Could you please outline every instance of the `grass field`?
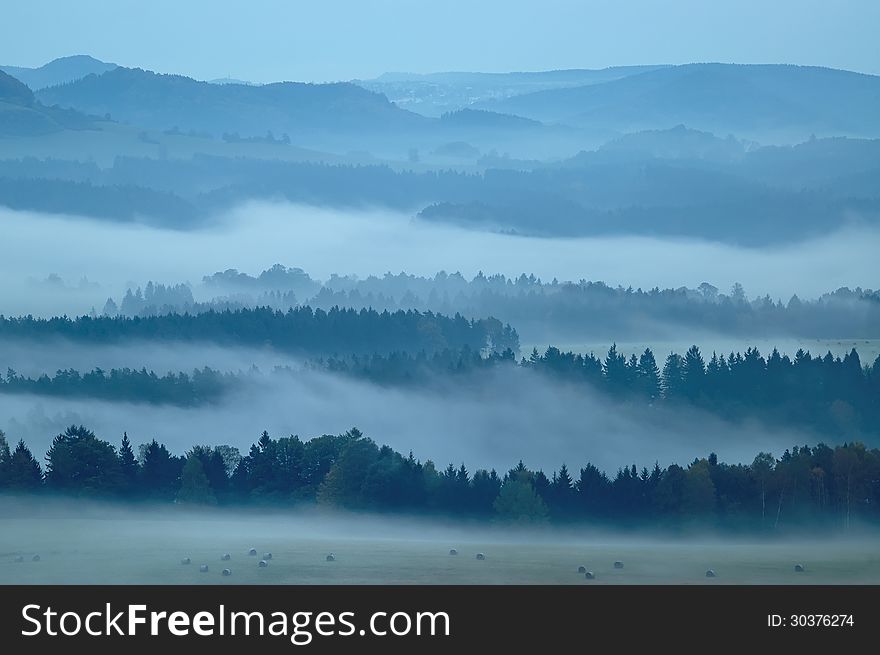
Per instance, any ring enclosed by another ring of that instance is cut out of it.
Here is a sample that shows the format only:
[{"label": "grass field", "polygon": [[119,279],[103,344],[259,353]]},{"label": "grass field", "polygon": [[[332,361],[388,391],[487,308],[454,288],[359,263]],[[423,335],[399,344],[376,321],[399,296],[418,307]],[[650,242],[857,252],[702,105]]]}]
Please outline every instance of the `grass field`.
[{"label": "grass field", "polygon": [[[277,517],[229,519],[89,517],[67,518],[57,516],[38,518],[0,518],[0,583],[7,584],[471,584],[880,584],[880,538],[830,541],[743,542],[709,539],[636,539],[631,537],[583,536],[568,534],[505,532],[498,530],[470,531],[353,519],[331,521]],[[596,579],[588,582],[576,569],[582,565],[595,573]],[[257,567],[264,551],[274,554],[266,568]],[[718,577],[707,580],[705,573],[711,567]],[[794,572],[796,562],[805,565],[804,573]],[[624,562],[624,569],[613,568],[615,559]],[[230,568],[232,576],[222,577],[222,568]],[[249,548],[257,548],[258,557],[248,556]],[[210,566],[207,574],[199,571],[201,563]],[[325,561],[329,552],[335,553],[336,561]],[[193,560],[188,566],[180,563],[184,556]],[[477,551],[485,554],[485,561],[475,559]],[[231,555],[229,562],[220,560],[225,552]],[[458,556],[449,555],[450,548],[458,549]]]}]

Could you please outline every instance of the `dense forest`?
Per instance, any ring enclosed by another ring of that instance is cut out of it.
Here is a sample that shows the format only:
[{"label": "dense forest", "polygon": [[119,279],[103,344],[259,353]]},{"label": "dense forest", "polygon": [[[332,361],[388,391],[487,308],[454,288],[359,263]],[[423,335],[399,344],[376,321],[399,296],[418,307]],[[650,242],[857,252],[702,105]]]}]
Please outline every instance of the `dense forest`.
[{"label": "dense forest", "polygon": [[[794,426],[824,434],[846,437],[880,433],[880,356],[864,368],[855,349],[841,359],[830,354],[815,357],[800,349],[792,359],[775,350],[765,359],[755,347],[726,355],[713,353],[707,362],[697,345],[693,346],[683,355],[671,352],[660,365],[649,347],[640,355],[623,356],[614,345],[604,358],[561,351],[551,345],[542,356],[536,349],[517,365],[555,380],[577,384],[605,393],[617,400],[645,405],[676,408],[697,407],[729,420],[757,418],[772,424]],[[329,370],[366,378],[379,383],[408,385],[462,375],[480,369],[516,364],[514,352],[509,351],[485,358],[474,352],[457,353],[441,352],[429,357],[422,354],[414,356],[402,353],[321,360],[319,365]]]},{"label": "dense forest", "polygon": [[509,348],[515,351],[520,347],[516,330],[495,319],[467,320],[459,315],[448,317],[427,312],[409,311],[383,312],[333,308],[328,311],[301,307],[283,312],[267,308],[241,309],[233,311],[209,311],[198,314],[169,314],[134,318],[99,316],[37,318],[31,316],[11,318],[0,315],[0,338],[21,338],[35,340],[62,338],[81,343],[105,344],[131,340],[206,341],[228,344],[274,348],[286,352],[316,354],[389,352],[393,351],[432,352],[448,348],[457,349],[467,346],[475,350],[502,351]]},{"label": "dense forest", "polygon": [[137,370],[127,368],[104,370],[98,368],[82,373],[74,369],[59,370],[52,376],[44,374],[34,378],[21,375],[9,368],[4,378],[0,378],[0,393],[15,394],[30,394],[68,398],[92,398],[112,401],[190,406],[219,401],[226,393],[240,386],[240,378],[205,367],[189,373],[167,373],[161,376],[144,368]]},{"label": "dense forest", "polygon": [[[108,301],[102,311],[108,315],[142,316],[266,306],[283,311],[303,305],[328,311],[335,307],[369,308],[381,311],[413,310],[471,317],[491,316],[517,327],[521,333],[542,333],[552,324],[554,335],[578,335],[579,339],[614,334],[619,339],[677,326],[739,336],[823,338],[880,338],[880,291],[842,288],[813,299],[790,298],[784,301],[767,296],[750,299],[740,284],[727,293],[706,282],[696,288],[638,289],[611,286],[599,281],[546,281],[524,273],[515,278],[499,274],[485,275],[481,272],[469,280],[459,273],[440,272],[428,277],[403,273],[361,278],[333,275],[322,283],[301,269],[277,264],[254,276],[231,269],[204,277],[201,287],[148,282],[143,288],[129,289],[121,299]],[[194,293],[200,297],[210,296],[210,300],[196,301]]]},{"label": "dense forest", "polygon": [[549,474],[528,469],[523,462],[505,473],[483,470],[469,471],[464,463],[441,468],[379,445],[355,429],[340,435],[325,435],[304,441],[297,436],[273,439],[265,431],[244,457],[233,447],[194,446],[183,455],[176,455],[154,440],[135,452],[126,434],[118,449],[83,426],[72,426],[54,438],[42,467],[22,440],[13,448],[0,436],[0,489],[4,492],[69,495],[76,497],[171,502],[188,505],[319,505],[329,507],[523,523],[650,525],[668,528],[696,523],[734,530],[838,529],[880,520],[880,451],[855,443],[793,447],[778,458],[759,452],[751,464],[722,464],[713,453],[688,464],[637,469],[635,464],[623,466],[610,476],[588,462],[573,474],[565,464]]},{"label": "dense forest", "polygon": [[[468,347],[410,354],[402,351],[380,354],[336,356],[308,359],[301,368],[277,367],[269,373],[269,384],[284,385],[286,376],[302,376],[305,369],[341,374],[397,387],[429,389],[450,385],[484,385],[490,381],[478,374],[493,371],[508,374],[508,367],[530,371],[554,381],[579,385],[585,393],[598,392],[622,404],[621,411],[640,411],[657,406],[673,409],[698,408],[732,422],[756,418],[771,425],[795,427],[816,434],[848,439],[880,434],[880,357],[863,367],[855,348],[844,357],[814,356],[800,349],[792,359],[775,350],[766,358],[752,347],[743,353],[713,354],[707,362],[697,345],[683,355],[671,353],[659,364],[650,348],[627,359],[614,345],[603,359],[591,353],[583,355],[550,347],[541,355],[535,350],[518,362],[512,349],[486,354]],[[145,370],[115,369],[106,372],[98,369],[82,374],[70,369],[32,379],[8,370],[5,380],[0,377],[0,393],[25,393],[62,397],[88,397],[119,401],[187,406],[220,402],[225,394],[242,388],[260,372],[221,373],[206,367],[189,373],[170,373],[160,376]]]}]

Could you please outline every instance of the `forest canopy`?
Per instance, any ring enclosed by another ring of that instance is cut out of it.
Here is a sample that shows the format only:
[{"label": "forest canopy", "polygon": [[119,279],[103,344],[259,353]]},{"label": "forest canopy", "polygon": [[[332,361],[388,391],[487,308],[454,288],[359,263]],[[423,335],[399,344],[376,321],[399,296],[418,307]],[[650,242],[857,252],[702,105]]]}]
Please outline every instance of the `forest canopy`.
[{"label": "forest canopy", "polygon": [[295,507],[313,503],[323,507],[451,517],[458,520],[632,526],[673,528],[696,524],[729,530],[772,531],[799,529],[834,531],[880,520],[880,452],[855,442],[833,447],[824,444],[795,446],[777,457],[761,451],[750,464],[726,464],[712,454],[681,465],[642,467],[624,465],[611,475],[587,462],[574,471],[564,464],[550,474],[529,468],[522,462],[505,473],[482,469],[470,472],[464,463],[443,468],[379,445],[355,428],[338,435],[324,435],[305,440],[297,436],[273,438],[265,431],[244,455],[229,446],[196,445],[177,456],[153,439],[136,452],[126,434],[118,448],[83,426],[72,425],[54,438],[42,467],[22,440],[13,447],[0,435],[0,492],[19,494],[61,494],[84,498],[203,505]]}]

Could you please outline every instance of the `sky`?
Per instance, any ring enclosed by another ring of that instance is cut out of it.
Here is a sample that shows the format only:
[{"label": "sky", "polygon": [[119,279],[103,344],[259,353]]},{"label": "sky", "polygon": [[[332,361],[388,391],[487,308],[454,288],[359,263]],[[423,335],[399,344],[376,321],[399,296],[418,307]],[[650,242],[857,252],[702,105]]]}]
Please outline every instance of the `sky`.
[{"label": "sky", "polygon": [[588,68],[649,63],[673,64],[706,61],[819,65],[880,75],[880,1],[867,0],[540,0],[253,0],[246,1],[180,0],[32,0],[6,3],[0,23],[0,65],[38,66],[62,55],[87,54],[125,66],[185,74],[202,80],[228,77],[259,82],[367,79],[388,71],[421,73],[452,70],[509,71]]}]

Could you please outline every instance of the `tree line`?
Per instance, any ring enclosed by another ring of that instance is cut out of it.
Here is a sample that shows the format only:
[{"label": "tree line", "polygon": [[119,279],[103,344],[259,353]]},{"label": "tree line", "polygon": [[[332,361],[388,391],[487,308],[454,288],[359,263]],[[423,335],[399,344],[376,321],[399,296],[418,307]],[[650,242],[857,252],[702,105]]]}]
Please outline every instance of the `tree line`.
[{"label": "tree line", "polygon": [[47,319],[31,317],[0,317],[0,338],[19,338],[38,339],[63,338],[78,342],[107,343],[138,339],[151,340],[204,341],[273,348],[285,351],[321,354],[389,352],[395,350],[431,352],[448,348],[459,349],[465,346],[478,350],[519,350],[519,339],[515,329],[493,318],[469,320],[457,315],[452,317],[412,310],[391,312],[368,309],[357,310],[334,307],[327,311],[303,306],[279,312],[263,306],[259,308],[203,312],[198,314],[167,314],[141,317],[103,316],[55,317]]},{"label": "tree line", "polygon": [[480,272],[469,280],[459,273],[440,272],[430,278],[402,273],[358,278],[332,274],[328,281],[318,281],[302,270],[276,265],[254,277],[231,268],[203,278],[203,290],[213,295],[209,301],[195,302],[192,289],[184,284],[166,285],[150,281],[142,288],[128,289],[122,299],[108,299],[103,314],[132,316],[268,306],[282,311],[302,305],[327,311],[335,307],[370,308],[380,311],[414,310],[472,317],[493,316],[522,330],[544,333],[549,325],[558,333],[578,334],[578,338],[614,334],[621,338],[645,335],[645,324],[679,325],[692,330],[699,328],[722,334],[748,335],[788,335],[809,338],[835,338],[842,334],[852,338],[880,338],[880,292],[870,289],[842,288],[813,299],[802,299],[794,295],[785,302],[766,296],[749,299],[743,286],[737,283],[726,293],[706,281],[696,288],[638,289],[611,286],[599,281],[543,281],[534,275],[522,274],[516,277]]},{"label": "tree line", "polygon": [[107,371],[99,368],[83,373],[71,368],[59,370],[52,376],[45,374],[35,377],[22,376],[12,369],[8,369],[5,379],[0,376],[0,393],[17,394],[32,394],[59,397],[74,397],[95,398],[113,401],[191,406],[218,401],[225,394],[237,386],[240,380],[235,374],[220,372],[204,366],[191,372],[167,373],[161,376],[146,369],[114,368]]},{"label": "tree line", "polygon": [[572,475],[565,464],[550,474],[528,468],[522,461],[503,474],[482,468],[471,473],[464,464],[442,468],[377,444],[355,429],[339,435],[324,435],[304,441],[297,436],[272,438],[265,431],[244,456],[231,446],[193,446],[183,455],[176,455],[154,439],[136,452],[125,434],[118,449],[83,426],[71,426],[53,440],[42,467],[22,440],[12,450],[0,432],[0,491],[184,504],[188,505],[287,506],[310,504],[339,508],[522,523],[613,523],[623,525],[681,525],[695,522],[735,530],[771,530],[802,526],[849,528],[858,522],[876,522],[880,517],[880,451],[855,442],[838,445],[795,446],[778,458],[762,452],[749,464],[724,464],[713,454],[687,464],[637,469],[635,464],[623,466],[612,476],[588,463]]},{"label": "tree line", "polygon": [[[880,204],[871,172],[877,168],[877,144],[848,139],[851,144],[826,146],[826,140],[808,147],[777,149],[775,155],[752,157],[749,165],[703,161],[699,157],[665,160],[644,151],[625,161],[613,152],[589,152],[554,164],[534,165],[535,170],[520,170],[516,163],[494,161],[486,170],[470,173],[454,170],[409,170],[373,163],[361,165],[197,155],[186,159],[117,157],[112,167],[97,168],[93,164],[33,159],[0,161],[0,204],[18,208],[90,215],[111,220],[132,220],[135,216],[165,225],[197,226],[216,213],[251,199],[282,199],[321,206],[356,208],[380,207],[419,212],[422,220],[452,222],[479,228],[498,226],[530,235],[579,236],[608,234],[683,235],[757,246],[827,233],[843,226],[846,214],[854,212],[873,225]],[[811,152],[825,146],[839,152],[829,158]]]},{"label": "tree line", "polygon": [[[512,369],[530,371],[559,382],[575,384],[606,395],[634,412],[647,407],[699,408],[731,422],[754,418],[772,424],[805,429],[842,439],[862,438],[880,433],[880,356],[870,365],[863,366],[855,348],[843,357],[814,356],[800,348],[792,358],[775,350],[766,358],[755,348],[705,358],[697,346],[690,347],[684,355],[670,353],[660,367],[650,347],[638,356],[621,354],[613,345],[603,359],[591,353],[584,355],[549,347],[542,355],[536,350],[518,361],[512,349],[488,353],[465,346],[458,350],[446,348],[439,351],[318,357],[306,360],[300,368],[277,367],[270,372],[270,383],[283,383],[283,377],[314,370],[350,376],[383,385],[428,387],[438,382],[481,383],[480,373]],[[246,384],[246,376],[260,375],[259,371],[225,373],[205,367],[189,374],[182,372],[159,376],[152,371],[127,369],[95,370],[82,374],[73,369],[59,370],[54,376],[24,377],[10,369],[0,381],[0,393],[26,393],[64,397],[94,397],[108,400],[189,406],[217,402],[227,393]]]},{"label": "tree line", "polygon": [[690,406],[706,410],[728,420],[758,418],[774,424],[803,427],[817,432],[847,438],[880,433],[880,355],[869,365],[863,366],[855,348],[842,358],[831,355],[814,356],[800,348],[792,359],[775,349],[765,358],[757,348],[748,348],[744,353],[714,354],[707,360],[695,344],[683,355],[671,353],[660,364],[649,347],[639,355],[624,356],[614,344],[603,359],[592,353],[584,355],[550,346],[542,355],[536,349],[518,362],[510,350],[484,357],[474,351],[438,352],[433,355],[398,353],[318,359],[313,366],[386,384],[412,384],[448,376],[506,366],[528,369],[555,380],[581,385],[603,392],[624,403],[677,408]]}]

